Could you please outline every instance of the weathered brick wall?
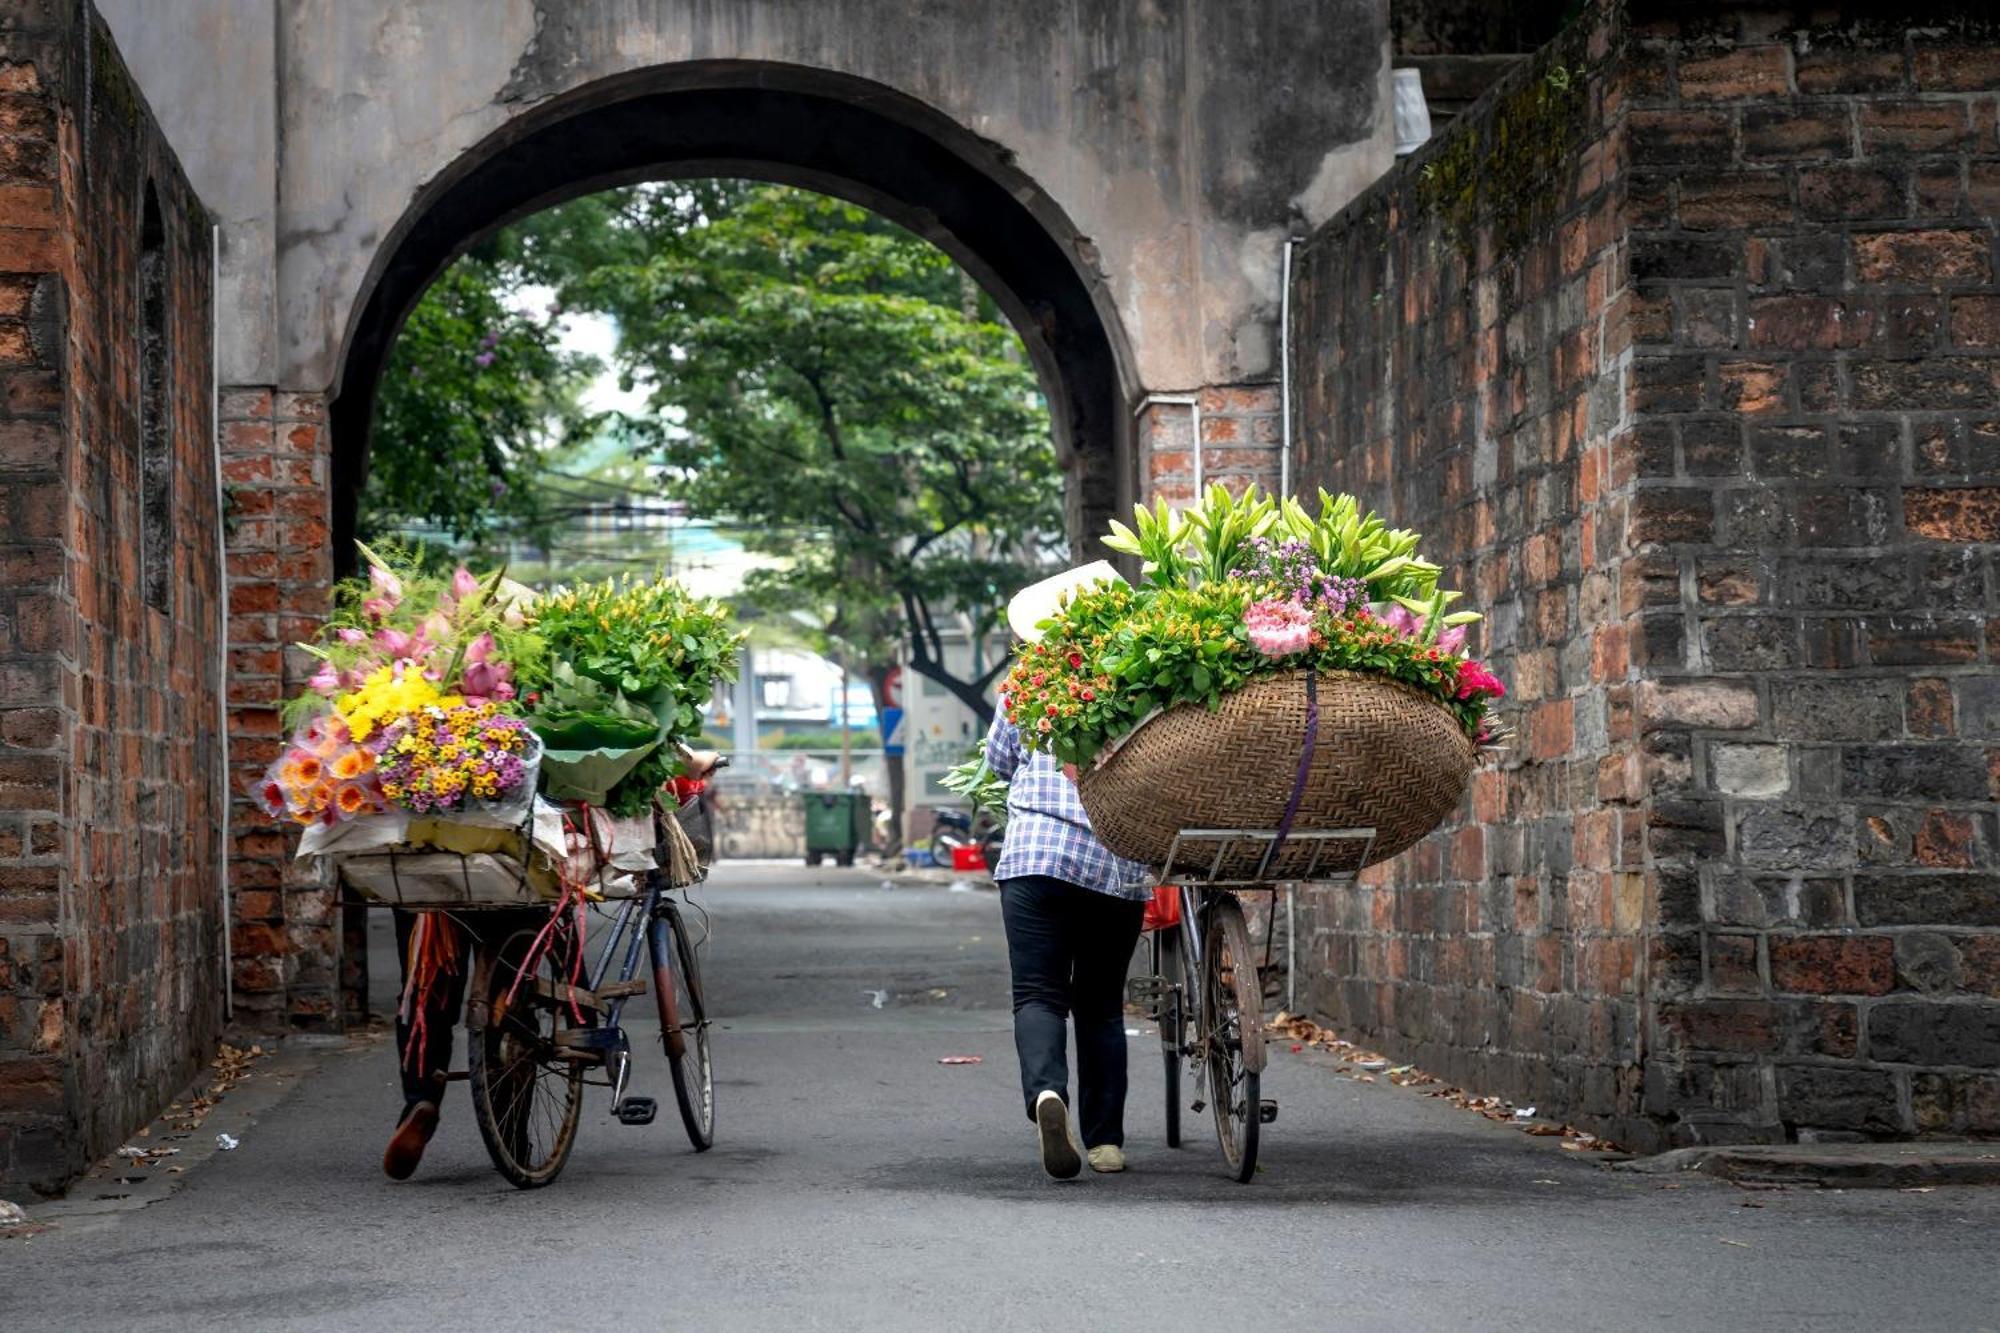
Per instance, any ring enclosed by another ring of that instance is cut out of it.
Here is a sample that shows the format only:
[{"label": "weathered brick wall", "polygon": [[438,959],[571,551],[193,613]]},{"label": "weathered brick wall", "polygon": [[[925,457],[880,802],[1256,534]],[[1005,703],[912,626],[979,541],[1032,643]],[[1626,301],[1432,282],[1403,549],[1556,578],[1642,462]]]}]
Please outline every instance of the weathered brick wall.
[{"label": "weathered brick wall", "polygon": [[[1253,482],[1269,494],[1278,492],[1280,480],[1280,404],[1277,384],[1210,386],[1190,395],[1196,402],[1151,402],[1142,406],[1138,419],[1140,490],[1149,502],[1165,498],[1170,504],[1185,504],[1193,498],[1198,474],[1202,487],[1219,482],[1239,491]],[[1192,442],[1196,415],[1200,420],[1201,445],[1198,469]]]},{"label": "weathered brick wall", "polygon": [[1639,427],[1633,541],[1646,543],[1646,674],[1700,706],[1661,712],[1648,735],[1657,825],[1650,850],[1663,906],[1652,981],[1658,1007],[1649,1101],[1702,1138],[1770,1138],[1803,1132],[2000,1131],[2000,896],[1993,803],[2000,794],[2000,296],[1995,247],[2000,208],[2000,20],[1878,21],[1813,31],[1757,10],[1685,18],[1638,11],[1629,58],[1629,195]]},{"label": "weathered brick wall", "polygon": [[0,536],[0,1182],[52,1189],[153,1114],[194,1072],[212,1049],[222,1017],[217,482],[211,428],[211,227],[96,16],[86,6],[16,5],[0,26],[0,469],[4,469],[7,528]]},{"label": "weathered brick wall", "polygon": [[1635,2],[1596,11],[1309,243],[1295,296],[1302,481],[1356,490],[1431,534],[1455,578],[1489,611],[1485,645],[1509,685],[1516,740],[1499,767],[1479,775],[1462,817],[1357,888],[1318,903],[1319,1003],[1346,1027],[1460,1079],[1587,1121],[1635,1144],[1847,1133],[2000,1132],[2000,879],[1993,874],[1999,775],[1995,550],[2000,538],[2000,292],[1994,272],[2000,174],[1995,92],[2000,36],[1992,22],[1802,30],[1789,12]]},{"label": "weathered brick wall", "polygon": [[233,973],[238,1014],[244,1023],[268,1029],[331,1027],[340,1023],[340,914],[333,890],[319,869],[292,861],[297,833],[273,823],[250,797],[258,780],[281,746],[280,704],[302,685],[311,668],[290,645],[313,638],[327,609],[332,570],[328,435],[324,400],[318,395],[278,392],[263,387],[225,388],[220,397],[223,467],[229,507],[226,523],[230,609],[229,756],[232,798]]},{"label": "weathered brick wall", "polygon": [[1622,114],[1605,28],[1574,28],[1318,233],[1303,248],[1294,295],[1299,486],[1351,491],[1427,536],[1427,548],[1488,617],[1474,640],[1512,691],[1501,712],[1516,734],[1504,758],[1476,773],[1468,802],[1440,830],[1351,889],[1314,893],[1301,932],[1313,1003],[1355,1040],[1385,1045],[1447,1077],[1629,1131],[1639,1112],[1639,957],[1646,906],[1639,854],[1642,778],[1633,738],[1627,613],[1634,595],[1623,553],[1623,508],[1632,473],[1626,376],[1629,296],[1617,210],[1622,187],[1618,129]]}]

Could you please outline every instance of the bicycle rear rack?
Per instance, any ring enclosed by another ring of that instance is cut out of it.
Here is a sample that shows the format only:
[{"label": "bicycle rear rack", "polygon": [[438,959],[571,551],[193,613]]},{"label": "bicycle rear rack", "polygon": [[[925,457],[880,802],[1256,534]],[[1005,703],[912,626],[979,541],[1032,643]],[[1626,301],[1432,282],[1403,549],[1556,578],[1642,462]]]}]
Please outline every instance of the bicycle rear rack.
[{"label": "bicycle rear rack", "polygon": [[[1374,828],[1294,829],[1287,834],[1267,829],[1230,829],[1181,828],[1171,845],[1162,872],[1162,882],[1193,887],[1232,888],[1264,888],[1280,882],[1342,883],[1351,881],[1367,863],[1377,834]],[[1236,869],[1248,856],[1257,856],[1255,871],[1245,876]]]}]

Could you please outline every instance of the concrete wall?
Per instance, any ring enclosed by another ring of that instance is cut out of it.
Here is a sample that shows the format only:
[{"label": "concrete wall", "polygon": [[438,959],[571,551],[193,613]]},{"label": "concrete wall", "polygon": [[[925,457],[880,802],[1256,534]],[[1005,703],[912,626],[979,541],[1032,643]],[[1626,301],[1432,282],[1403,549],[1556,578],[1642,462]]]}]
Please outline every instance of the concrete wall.
[{"label": "concrete wall", "polygon": [[209,1056],[222,1020],[223,899],[219,521],[212,416],[210,221],[90,7],[51,2],[12,6],[0,28],[0,487],[6,502],[0,541],[0,1185],[52,1190],[157,1112]]},{"label": "concrete wall", "polygon": [[[1104,283],[1130,343],[1130,386],[1178,390],[1274,377],[1279,247],[1290,226],[1320,223],[1388,164],[1386,13],[1376,0],[1264,0],[1253,6],[1161,6],[1113,0],[1037,0],[941,7],[912,0],[839,0],[808,6],[758,0],[693,5],[676,0],[428,0],[108,0],[105,9],[145,88],[161,90],[169,134],[227,223],[225,380],[323,392],[334,385],[342,342],[375,263],[420,194],[481,141],[556,97],[650,68],[708,60],[773,62],[856,75],[917,99],[1002,150],[1086,239],[1076,262]],[[273,186],[270,145],[281,144]]]}]

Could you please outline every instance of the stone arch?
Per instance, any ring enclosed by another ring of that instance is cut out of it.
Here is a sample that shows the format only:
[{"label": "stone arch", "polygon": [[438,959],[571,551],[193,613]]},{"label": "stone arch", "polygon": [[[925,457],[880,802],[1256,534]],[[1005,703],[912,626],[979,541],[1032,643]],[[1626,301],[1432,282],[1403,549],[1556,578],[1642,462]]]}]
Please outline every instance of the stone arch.
[{"label": "stone arch", "polygon": [[913,230],[953,256],[993,295],[1022,338],[1042,382],[1067,480],[1067,525],[1074,549],[1130,503],[1136,488],[1128,409],[1139,388],[1130,349],[1091,246],[1052,198],[1014,165],[1010,153],[915,98],[869,80],[816,68],[747,61],[691,61],[609,77],[537,106],[507,123],[429,182],[379,248],[345,333],[329,415],[332,438],[332,531],[336,563],[351,560],[356,503],[367,465],[368,434],[378,380],[396,333],[423,291],[452,259],[501,225],[586,193],[645,180],[732,175],[802,186],[859,203]]}]

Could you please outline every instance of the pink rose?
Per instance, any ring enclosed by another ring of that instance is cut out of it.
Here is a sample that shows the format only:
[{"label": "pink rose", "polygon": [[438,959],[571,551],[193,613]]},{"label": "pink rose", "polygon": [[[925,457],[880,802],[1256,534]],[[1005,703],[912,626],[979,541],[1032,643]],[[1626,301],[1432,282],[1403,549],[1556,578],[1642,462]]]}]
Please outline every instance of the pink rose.
[{"label": "pink rose", "polygon": [[1263,600],[1246,608],[1244,619],[1252,645],[1262,654],[1272,657],[1284,657],[1304,651],[1311,643],[1312,611],[1298,603]]}]

